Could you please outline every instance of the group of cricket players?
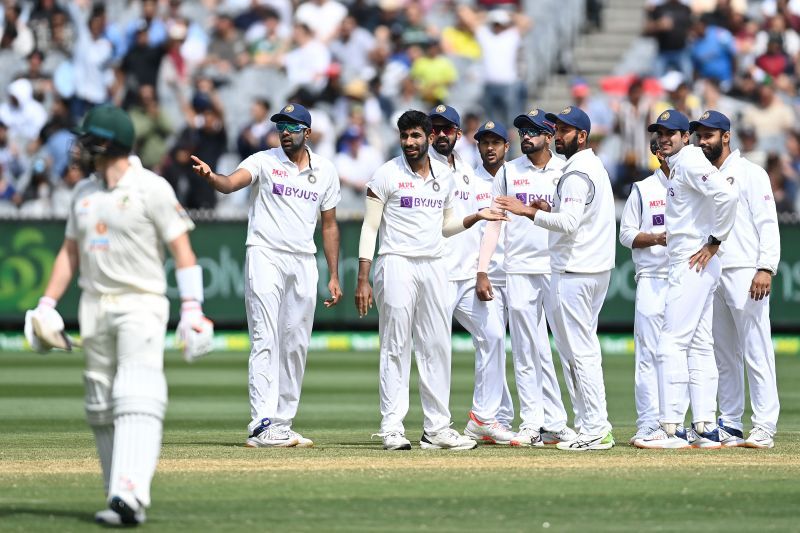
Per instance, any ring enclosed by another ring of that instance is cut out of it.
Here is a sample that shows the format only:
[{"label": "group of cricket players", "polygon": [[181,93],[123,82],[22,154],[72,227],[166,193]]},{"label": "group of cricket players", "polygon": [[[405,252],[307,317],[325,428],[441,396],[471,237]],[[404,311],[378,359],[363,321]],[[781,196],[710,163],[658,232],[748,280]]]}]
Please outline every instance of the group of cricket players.
[{"label": "group of cricket players", "polygon": [[[412,349],[416,358],[423,415],[422,449],[472,450],[478,443],[527,447],[553,446],[566,451],[607,450],[615,445],[608,417],[597,323],[615,263],[616,239],[632,250],[636,268],[635,363],[636,432],[629,443],[643,449],[747,447],[773,448],[779,408],[769,317],[769,290],[778,265],[780,244],[775,204],[766,172],[730,149],[730,119],[711,109],[692,122],[677,110],[664,111],[651,126],[651,150],[661,164],[653,175],[635,184],[623,212],[618,236],[610,177],[589,144],[590,118],[576,106],[555,114],[537,108],[514,118],[518,142],[499,121],[486,120],[474,135],[482,164],[472,169],[453,148],[462,135],[458,111],[440,104],[428,113],[408,110],[397,121],[401,154],[380,167],[367,185],[355,301],[360,317],[377,306],[380,344],[380,435],[385,450],[411,450],[405,431]],[[125,112],[108,104],[92,109],[77,130],[81,158],[92,173],[76,187],[64,240],[43,298],[26,316],[25,333],[33,349],[71,348],[76,341],[67,336],[56,304],[76,274],[82,291],[79,318],[85,360],[85,406],[103,471],[108,507],[95,515],[96,521],[114,526],[143,524],[160,448],[168,391],[162,367],[167,314],[164,246],[175,258],[182,313],[177,334],[188,362],[212,350],[213,324],[203,315],[203,280],[187,235],[194,227],[165,180],[143,168],[133,154],[133,125]],[[338,273],[339,233],[334,212],[341,194],[334,164],[310,150],[311,115],[302,105],[289,103],[273,116],[282,145],[247,157],[231,175],[219,174],[193,155],[193,170],[223,194],[251,186],[245,265],[245,299],[250,337],[248,447],[311,447],[314,441],[294,430],[316,301],[318,277],[313,236],[319,220],[329,273],[327,306],[337,305],[342,296]],[[471,334],[475,351],[475,383],[472,404],[463,433],[456,432],[449,407],[453,318]],[[569,426],[547,333],[550,326],[573,411],[573,429]],[[520,423],[514,429],[515,409],[506,379],[505,331],[509,330]],[[744,434],[745,368],[750,388],[753,429]],[[518,143],[522,156],[506,162],[511,143]],[[690,405],[691,423],[684,426]]]}]

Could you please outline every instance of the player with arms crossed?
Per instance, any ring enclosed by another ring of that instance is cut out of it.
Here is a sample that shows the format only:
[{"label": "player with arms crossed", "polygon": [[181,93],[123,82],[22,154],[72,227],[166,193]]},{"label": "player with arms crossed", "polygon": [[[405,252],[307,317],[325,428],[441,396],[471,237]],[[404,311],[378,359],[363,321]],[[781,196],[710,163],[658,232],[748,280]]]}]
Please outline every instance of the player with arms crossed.
[{"label": "player with arms crossed", "polygon": [[[567,418],[554,368],[547,327],[546,315],[551,313],[549,298],[550,288],[550,254],[547,230],[532,226],[525,217],[511,214],[509,223],[505,225],[505,253],[503,257],[508,296],[509,320],[515,373],[520,402],[520,443],[527,446],[540,446],[573,440],[577,436],[567,425]],[[492,194],[496,197],[508,195],[517,199],[524,205],[538,201],[553,202],[557,183],[562,174],[564,160],[555,156],[550,149],[555,125],[545,119],[545,111],[534,109],[528,113],[517,116],[513,125],[519,129],[521,149],[524,155],[506,164],[502,173],[495,175]],[[486,270],[498,240],[498,222],[489,225],[481,247],[476,289],[479,299],[490,300],[494,297],[494,291]]]},{"label": "player with arms crossed", "polygon": [[[689,120],[678,111],[671,109],[662,113],[647,131],[657,133],[659,147],[669,166],[665,218],[667,234],[667,253],[669,262],[668,285],[663,326],[655,356],[659,398],[659,429],[633,443],[640,448],[720,448],[719,432],[716,426],[716,399],[718,375],[714,358],[712,330],[713,296],[721,274],[720,260],[717,254],[721,241],[727,238],[735,221],[737,204],[736,190],[706,158],[700,148],[689,145]],[[685,416],[685,399],[688,394],[692,408],[692,428],[687,439],[676,433]]]},{"label": "player with arms crossed", "polygon": [[[774,349],[772,344],[769,311],[769,299],[772,277],[777,271],[780,255],[780,237],[775,204],[768,175],[762,168],[742,157],[739,150],[730,150],[730,120],[721,113],[711,110],[689,124],[705,156],[727,180],[734,181],[738,189],[739,199],[735,222],[728,238],[722,246],[720,283],[714,295],[713,322],[714,349],[719,376],[718,386],[720,441],[723,446],[745,446],[753,448],[773,448],[780,408],[776,378]],[[743,367],[746,363],[751,400],[753,427],[748,437],[744,440],[742,420],[745,396]]]},{"label": "player with arms crossed", "polygon": [[552,312],[551,328],[560,357],[566,360],[569,370],[564,379],[573,381],[569,386],[578,434],[572,441],[558,442],[557,449],[573,451],[600,450],[610,449],[615,444],[607,412],[600,345],[596,333],[599,314],[610,282],[610,273],[614,266],[616,225],[614,203],[609,177],[601,161],[587,145],[591,124],[588,116],[577,107],[566,107],[558,115],[549,113],[544,117],[555,126],[555,150],[568,158],[558,182],[553,210],[548,202],[541,200],[529,206],[516,197],[504,196],[497,199],[497,206],[530,219],[535,225],[550,231],[549,237],[551,280],[549,295]]},{"label": "player with arms crossed", "polygon": [[227,176],[214,173],[207,164],[193,156],[195,172],[206,179],[218,192],[231,193],[252,184],[255,188],[249,209],[245,270],[245,299],[250,337],[252,343],[249,366],[249,390],[251,413],[246,447],[312,447],[313,441],[292,430],[292,422],[297,412],[316,303],[318,275],[313,237],[318,215],[321,216],[323,248],[330,274],[328,286],[331,296],[325,303],[326,308],[337,304],[342,295],[338,275],[339,233],[334,210],[340,199],[339,179],[333,164],[311,151],[306,144],[311,132],[311,116],[303,106],[290,103],[271,117],[280,135],[281,146],[256,153],[245,159],[233,173]]},{"label": "player with arms crossed", "polygon": [[210,350],[213,338],[213,325],[202,314],[203,289],[202,270],[197,264],[187,233],[195,228],[167,181],[128,159],[134,140],[134,125],[126,113],[117,107],[105,105],[92,108],[77,131],[82,160],[94,173],[76,186],[68,217],[64,242],[57,256],[47,288],[36,309],[26,313],[25,335],[34,350],[45,351],[53,347],[71,349],[70,339],[63,334],[64,322],[55,307],[77,272],[81,291],[78,320],[87,364],[84,374],[86,416],[94,434],[110,508],[95,514],[96,521],[112,525],[135,525],[145,522],[145,508],[150,506],[150,488],[160,452],[163,420],[167,402],[167,386],[163,370],[165,334],[169,314],[163,248],[166,243],[175,261],[179,293],[183,302],[177,336],[184,341],[184,356],[189,362]]},{"label": "player with arms crossed", "polygon": [[410,110],[401,115],[397,123],[403,154],[391,160],[378,169],[368,185],[365,216],[359,244],[359,270],[355,301],[360,316],[365,316],[372,304],[373,294],[368,280],[379,232],[380,244],[375,266],[375,297],[379,312],[380,364],[379,391],[382,420],[379,436],[383,437],[383,448],[389,450],[408,450],[412,446],[405,436],[403,422],[409,406],[409,384],[412,341],[417,362],[425,429],[419,444],[424,449],[472,449],[477,443],[452,429],[449,407],[451,364],[451,316],[446,291],[448,271],[444,256],[444,239],[472,226],[480,220],[498,220],[506,218],[487,209],[461,219],[453,214],[454,179],[448,166],[429,157],[429,145],[433,140],[431,119],[422,112]]},{"label": "player with arms crossed", "polygon": [[[465,435],[483,442],[514,445],[515,433],[497,419],[497,415],[501,410],[510,411],[510,416],[506,413],[507,420],[513,419],[513,407],[505,378],[505,330],[504,309],[500,306],[479,301],[475,294],[475,277],[478,260],[478,251],[481,233],[480,224],[445,240],[445,256],[448,264],[449,280],[448,286],[451,314],[471,334],[475,351],[475,383],[473,400]],[[454,148],[456,141],[461,137],[460,118],[456,110],[449,106],[439,105],[429,113],[433,128],[434,140],[430,150],[430,157],[449,166],[454,176],[453,208],[454,216],[462,218],[491,204],[491,185],[484,181],[476,179],[474,170],[462,160]]]}]

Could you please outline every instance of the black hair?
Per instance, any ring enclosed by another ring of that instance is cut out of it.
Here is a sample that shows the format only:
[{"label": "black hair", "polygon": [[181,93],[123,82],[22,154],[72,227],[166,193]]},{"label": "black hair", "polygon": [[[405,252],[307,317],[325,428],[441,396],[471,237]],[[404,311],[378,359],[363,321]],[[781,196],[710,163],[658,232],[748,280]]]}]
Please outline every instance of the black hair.
[{"label": "black hair", "polygon": [[430,135],[433,129],[431,121],[427,114],[416,110],[408,110],[401,115],[398,120],[397,123],[398,130],[401,132],[417,128],[422,129],[426,136]]}]

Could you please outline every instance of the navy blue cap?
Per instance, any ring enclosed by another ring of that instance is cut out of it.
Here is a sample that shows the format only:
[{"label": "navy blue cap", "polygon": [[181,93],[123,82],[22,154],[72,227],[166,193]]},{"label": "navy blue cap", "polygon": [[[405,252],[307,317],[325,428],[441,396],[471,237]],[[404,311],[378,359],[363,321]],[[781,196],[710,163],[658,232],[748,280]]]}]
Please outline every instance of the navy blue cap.
[{"label": "navy blue cap", "polygon": [[728,117],[717,111],[713,110],[709,110],[704,112],[699,119],[689,123],[689,131],[692,132],[696,130],[699,126],[705,126],[714,129],[722,130],[723,132],[730,131],[730,121]]},{"label": "navy blue cap", "polygon": [[429,114],[429,118],[433,119],[435,117],[441,117],[454,124],[458,127],[460,127],[460,117],[458,112],[453,108],[444,104],[440,104],[433,109]]},{"label": "navy blue cap", "polygon": [[558,114],[548,113],[545,116],[546,119],[554,123],[560,121],[581,131],[586,131],[587,135],[590,133],[591,127],[591,122],[587,114],[577,106],[568,106],[559,113]]},{"label": "navy blue cap", "polygon": [[528,128],[532,127],[545,132],[552,134],[555,132],[555,122],[547,119],[544,111],[540,109],[533,109],[526,114],[518,115],[514,120],[513,125],[518,128]]},{"label": "navy blue cap", "polygon": [[311,126],[311,116],[308,110],[302,105],[294,103],[290,103],[281,109],[281,111],[271,116],[270,120],[275,123],[280,122],[290,122],[299,123],[309,127]]},{"label": "navy blue cap", "polygon": [[659,127],[663,127],[669,130],[689,131],[689,120],[684,114],[674,109],[670,109],[663,112],[654,123],[648,126],[648,132],[657,132]]},{"label": "navy blue cap", "polygon": [[473,137],[477,141],[484,134],[488,133],[492,133],[500,137],[505,141],[508,142],[508,135],[507,130],[503,124],[496,122],[490,120],[482,124]]}]

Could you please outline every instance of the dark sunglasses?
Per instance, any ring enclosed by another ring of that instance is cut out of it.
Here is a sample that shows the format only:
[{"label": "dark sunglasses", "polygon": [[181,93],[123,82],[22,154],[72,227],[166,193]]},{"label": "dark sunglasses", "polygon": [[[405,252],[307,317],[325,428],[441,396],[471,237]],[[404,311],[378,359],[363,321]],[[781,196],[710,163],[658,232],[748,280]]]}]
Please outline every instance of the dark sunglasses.
[{"label": "dark sunglasses", "polygon": [[304,125],[296,123],[282,122],[277,122],[276,125],[277,130],[282,133],[282,132],[287,131],[291,133],[298,133],[308,128]]},{"label": "dark sunglasses", "polygon": [[458,128],[454,125],[451,124],[447,125],[436,125],[432,126],[432,132],[435,134],[441,134],[450,135],[456,132]]},{"label": "dark sunglasses", "polygon": [[533,128],[520,128],[518,131],[520,138],[526,137],[537,137],[546,133],[542,130],[537,129]]}]

